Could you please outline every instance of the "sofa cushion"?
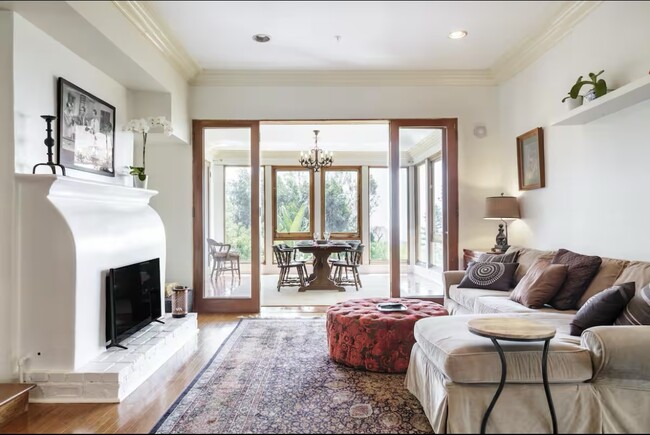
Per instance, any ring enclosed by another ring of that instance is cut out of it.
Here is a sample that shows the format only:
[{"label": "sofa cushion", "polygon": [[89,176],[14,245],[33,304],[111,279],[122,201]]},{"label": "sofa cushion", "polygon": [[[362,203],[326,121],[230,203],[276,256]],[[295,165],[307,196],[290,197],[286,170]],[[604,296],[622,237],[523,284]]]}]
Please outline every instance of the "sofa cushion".
[{"label": "sofa cushion", "polygon": [[[500,383],[501,367],[498,354],[490,339],[471,334],[467,327],[467,321],[478,316],[472,315],[459,315],[419,320],[415,325],[414,332],[417,343],[431,362],[451,381],[459,383]],[[578,338],[558,332],[551,342],[548,358],[548,367],[549,383],[571,383],[587,381],[592,377],[592,366],[589,351],[581,346]],[[543,342],[517,342],[498,340],[504,351],[508,368],[506,381],[512,383],[542,383],[541,362]],[[569,316],[559,314],[527,316],[510,314],[505,317],[516,317],[520,316],[558,327],[567,325]]]},{"label": "sofa cushion", "polygon": [[550,301],[550,305],[557,309],[562,310],[575,309],[580,298],[585,292],[591,281],[600,268],[602,261],[601,257],[583,255],[564,249],[559,249],[551,263],[554,264],[566,264],[568,267],[567,277],[564,283],[558,292]]},{"label": "sofa cushion", "polygon": [[617,325],[650,325],[650,285],[647,285],[640,290],[629,302],[614,323]]},{"label": "sofa cushion", "polygon": [[[547,305],[539,309],[528,308],[508,298],[499,297],[485,296],[475,300],[473,313],[478,314],[516,313],[528,314],[543,313],[563,314],[567,316],[567,326],[576,311],[577,310],[557,310],[554,308]],[[566,333],[569,334],[568,325],[567,327]]]},{"label": "sofa cushion", "polygon": [[625,269],[621,273],[616,280],[614,284],[621,284],[627,282],[634,281],[636,285],[637,293],[646,285],[650,284],[650,262],[633,261],[629,263]]},{"label": "sofa cushion", "polygon": [[453,285],[450,287],[449,294],[451,299],[473,312],[476,299],[480,297],[490,296],[501,297],[508,297],[509,293],[498,290],[467,288],[458,288],[458,285]]},{"label": "sofa cushion", "polygon": [[589,298],[600,292],[613,286],[619,276],[629,263],[629,261],[625,260],[612,259],[603,257],[601,265],[599,270],[592,280],[584,294],[581,296],[576,307],[581,308]]},{"label": "sofa cushion", "polygon": [[555,254],[555,251],[544,251],[532,249],[524,248],[519,248],[518,262],[519,266],[515,274],[514,285],[518,284],[525,274],[535,261],[541,258],[545,259],[552,260]]},{"label": "sofa cushion", "polygon": [[623,284],[613,286],[595,295],[586,302],[578,311],[572,320],[570,334],[576,336],[580,336],[585,329],[595,326],[612,325],[635,294],[635,286],[634,282],[630,282]]},{"label": "sofa cushion", "polygon": [[566,278],[568,266],[559,264],[550,264],[549,259],[538,259],[531,267],[523,278],[517,285],[510,295],[510,299],[523,305],[529,308],[541,308],[550,301],[560,288]]},{"label": "sofa cushion", "polygon": [[514,273],[518,266],[518,263],[497,263],[475,262],[469,262],[467,270],[462,280],[458,286],[460,288],[477,288],[508,291],[512,288],[512,282]]}]

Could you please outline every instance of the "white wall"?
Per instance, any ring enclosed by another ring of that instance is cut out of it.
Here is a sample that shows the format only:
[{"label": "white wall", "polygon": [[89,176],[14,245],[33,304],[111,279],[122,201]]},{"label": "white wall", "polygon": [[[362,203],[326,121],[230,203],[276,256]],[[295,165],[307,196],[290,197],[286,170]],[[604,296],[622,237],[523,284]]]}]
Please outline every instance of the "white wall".
[{"label": "white wall", "polygon": [[[190,114],[193,119],[252,119],[275,120],[326,119],[454,118],[459,118],[459,174],[460,226],[459,243],[460,249],[493,246],[496,233],[494,224],[483,220],[485,197],[501,193],[501,180],[499,160],[501,150],[498,132],[497,91],[495,87],[430,86],[426,87],[319,87],[218,87],[203,86],[190,88]],[[478,139],[472,134],[475,124],[485,124],[489,132],[485,138]],[[182,211],[184,222],[191,222],[191,212]],[[190,174],[191,168],[188,164],[183,170],[187,178]]]},{"label": "white wall", "polygon": [[14,209],[14,157],[13,92],[13,35],[14,13],[6,11],[0,11],[0,96],[0,156],[0,222],[0,280],[3,284],[0,289],[0,323],[0,382],[9,381],[12,377],[14,359],[12,338],[14,334],[17,321],[14,317],[17,303],[14,287],[14,260],[13,249],[14,233],[13,229]]},{"label": "white wall", "polygon": [[[68,175],[78,178],[93,179],[97,181],[120,184],[131,184],[131,177],[123,169],[133,162],[133,150],[131,134],[120,130],[127,120],[127,89],[55,40],[16,13],[14,33],[14,81],[15,169],[16,173],[31,173],[34,164],[47,161],[46,148],[43,143],[46,136],[44,120],[39,117],[44,114],[57,115],[57,78],[62,77],[112,105],[116,108],[115,157],[115,178],[81,171],[67,170]],[[45,168],[39,168],[39,173],[47,173]],[[52,134],[56,141],[56,128]]]},{"label": "white wall", "polygon": [[[193,257],[192,246],[192,184],[191,171],[192,159],[190,146],[173,137],[167,137],[162,134],[150,134],[147,140],[146,158],[149,181],[148,187],[160,192],[150,200],[151,206],[157,211],[164,223],[166,234],[167,247],[166,282],[177,282],[188,286],[192,286],[192,261]],[[141,147],[136,147],[139,154],[135,161],[141,161]]]},{"label": "white wall", "polygon": [[[515,137],[537,126],[543,127],[545,136],[546,188],[520,193],[523,220],[515,221],[510,227],[510,243],[545,249],[567,248],[580,252],[625,259],[650,260],[650,239],[648,189],[650,185],[650,100],[582,126],[550,126],[552,122],[567,112],[561,101],[578,76],[603,70],[609,88],[616,88],[650,73],[650,43],[650,2],[605,2],[585,19],[564,39],[535,63],[499,88],[499,101],[504,163],[504,185],[509,192],[518,193]],[[582,93],[590,89],[585,86]]]}]

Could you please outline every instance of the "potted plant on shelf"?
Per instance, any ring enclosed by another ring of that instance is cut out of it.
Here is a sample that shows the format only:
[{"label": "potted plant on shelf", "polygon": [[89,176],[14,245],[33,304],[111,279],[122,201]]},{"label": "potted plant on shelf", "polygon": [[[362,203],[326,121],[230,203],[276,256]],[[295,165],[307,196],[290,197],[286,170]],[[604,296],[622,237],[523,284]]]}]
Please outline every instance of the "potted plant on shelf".
[{"label": "potted plant on shelf", "polygon": [[[570,110],[581,105],[583,100],[588,102],[608,93],[607,85],[604,79],[597,79],[605,70],[601,70],[598,74],[589,73],[590,80],[582,80],[583,76],[578,77],[576,82],[571,89],[566,97],[562,101],[563,103],[568,100],[568,106]],[[592,85],[592,88],[584,96],[578,95],[583,85]]]},{"label": "potted plant on shelf", "polygon": [[143,188],[147,189],[148,177],[145,171],[146,163],[145,164],[147,135],[150,129],[159,126],[161,126],[165,135],[169,136],[173,131],[171,124],[164,116],[157,116],[159,117],[139,118],[130,120],[123,128],[124,131],[130,131],[134,133],[142,133],[143,139],[142,166],[129,166],[130,171],[130,175],[133,175],[134,183],[134,187]]}]

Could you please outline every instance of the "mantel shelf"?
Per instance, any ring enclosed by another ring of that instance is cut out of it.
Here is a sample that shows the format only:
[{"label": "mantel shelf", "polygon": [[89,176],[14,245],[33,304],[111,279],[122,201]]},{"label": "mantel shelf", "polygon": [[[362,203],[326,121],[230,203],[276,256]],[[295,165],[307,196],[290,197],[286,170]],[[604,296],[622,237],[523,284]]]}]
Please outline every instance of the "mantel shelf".
[{"label": "mantel shelf", "polygon": [[562,118],[554,122],[552,126],[577,125],[582,125],[634,105],[650,98],[650,74],[641,79],[634,81],[599,98],[590,102],[585,103],[581,106],[570,111]]}]

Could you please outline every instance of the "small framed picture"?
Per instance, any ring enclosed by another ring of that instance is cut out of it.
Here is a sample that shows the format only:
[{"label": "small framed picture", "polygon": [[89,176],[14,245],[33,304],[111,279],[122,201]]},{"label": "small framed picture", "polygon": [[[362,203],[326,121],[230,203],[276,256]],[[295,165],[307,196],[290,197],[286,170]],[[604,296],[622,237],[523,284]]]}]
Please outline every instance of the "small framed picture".
[{"label": "small framed picture", "polygon": [[543,130],[540,126],[517,137],[517,154],[518,168],[519,190],[531,190],[545,187],[544,151]]},{"label": "small framed picture", "polygon": [[115,107],[102,100],[64,79],[59,76],[58,83],[58,149],[59,163],[68,168],[109,176],[115,176],[114,161],[115,126]]}]

